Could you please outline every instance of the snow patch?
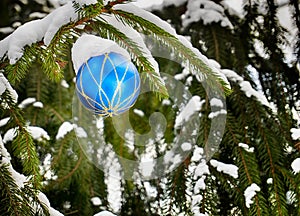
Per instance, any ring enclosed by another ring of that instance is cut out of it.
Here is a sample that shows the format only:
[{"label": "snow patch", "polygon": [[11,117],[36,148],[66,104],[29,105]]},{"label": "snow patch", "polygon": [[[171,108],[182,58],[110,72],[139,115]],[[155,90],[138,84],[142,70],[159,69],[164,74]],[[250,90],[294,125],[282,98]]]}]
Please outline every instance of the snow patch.
[{"label": "snow patch", "polygon": [[82,8],[82,6],[86,6],[94,4],[98,3],[97,2],[97,0],[75,0],[76,4],[77,2]]},{"label": "snow patch", "polygon": [[220,5],[212,1],[208,0],[191,0],[193,1],[188,1],[187,7],[187,11],[185,13],[182,17],[182,23],[183,27],[186,27],[193,23],[197,22],[201,20],[203,21],[204,25],[207,25],[213,23],[220,23],[222,27],[228,27],[232,29],[233,29],[233,26],[225,14],[224,8]]},{"label": "snow patch", "polygon": [[249,186],[248,186],[244,192],[246,207],[249,208],[250,208],[250,205],[253,204],[254,201],[253,200],[252,201],[253,197],[257,194],[255,193],[260,191],[260,187],[257,184],[253,183]]},{"label": "snow patch", "polygon": [[34,107],[39,108],[43,108],[43,103],[39,101],[35,102],[33,104]]},{"label": "snow patch", "polygon": [[242,148],[246,151],[252,153],[254,152],[254,147],[249,147],[249,145],[244,143],[239,143],[238,146]]},{"label": "snow patch", "polygon": [[6,117],[8,118],[1,119],[0,122],[0,127],[5,126],[8,122],[10,119],[10,117]]},{"label": "snow patch", "polygon": [[291,168],[292,167],[294,173],[296,174],[300,172],[300,158],[295,159],[291,164]]},{"label": "snow patch", "polygon": [[64,121],[60,127],[59,126],[58,132],[56,136],[56,140],[58,140],[64,138],[66,134],[70,132],[74,129],[74,125],[67,121],[65,121],[65,123]]},{"label": "snow patch", "polygon": [[[11,86],[7,79],[6,78],[3,73],[0,72],[0,96],[7,90],[12,98],[14,103],[17,103],[18,96],[16,92]],[[0,42],[0,48],[1,46],[1,40]],[[0,51],[1,53],[1,48]],[[5,108],[5,103],[4,106]]]},{"label": "snow patch", "polygon": [[202,108],[202,106],[205,102],[203,99],[201,102],[201,98],[198,96],[193,96],[186,105],[180,112],[176,117],[175,123],[174,127],[177,128],[181,127],[185,122],[188,122],[192,115],[193,115],[197,112]]},{"label": "snow patch", "polygon": [[144,117],[145,115],[143,111],[138,109],[133,109],[133,112],[137,115],[141,117]]},{"label": "snow patch", "polygon": [[91,57],[95,56],[104,55],[102,54],[113,52],[118,53],[122,55],[129,61],[130,61],[130,56],[128,52],[113,41],[106,39],[101,38],[97,36],[85,34],[80,37],[77,40],[74,44],[72,48],[72,60],[75,72],[77,73],[80,67],[90,59]]},{"label": "snow patch", "polygon": [[116,215],[110,212],[106,211],[101,211],[103,212],[100,212],[94,215],[95,216],[116,216]]},{"label": "snow patch", "polygon": [[300,128],[296,129],[298,128],[292,128],[290,129],[291,135],[293,140],[298,140],[300,137]]},{"label": "snow patch", "polygon": [[29,105],[35,102],[36,102],[36,98],[34,98],[30,97],[25,99],[17,106],[22,109],[23,109],[27,107]]},{"label": "snow patch", "polygon": [[93,197],[92,196],[91,201],[94,206],[100,206],[102,203],[100,198],[98,197]]},{"label": "snow patch", "polygon": [[234,178],[238,178],[238,167],[236,165],[230,164],[226,164],[213,159],[211,161],[210,159],[210,164],[218,170],[216,171],[222,172],[231,176]]}]

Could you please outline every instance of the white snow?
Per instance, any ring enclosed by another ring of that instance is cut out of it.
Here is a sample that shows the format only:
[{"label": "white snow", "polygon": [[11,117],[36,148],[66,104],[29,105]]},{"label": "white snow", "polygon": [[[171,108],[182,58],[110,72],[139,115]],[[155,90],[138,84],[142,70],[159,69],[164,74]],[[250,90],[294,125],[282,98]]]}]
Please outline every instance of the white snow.
[{"label": "white snow", "polygon": [[90,58],[94,56],[97,56],[102,55],[106,53],[114,52],[118,53],[122,55],[130,61],[130,56],[128,52],[113,41],[101,38],[97,36],[85,34],[80,37],[77,40],[74,44],[72,48],[72,60],[75,71],[77,73],[82,64],[84,64]]},{"label": "white snow", "polygon": [[253,95],[256,99],[258,101],[263,105],[264,105],[270,108],[275,112],[274,107],[270,104],[265,96],[262,92],[256,91],[256,90],[252,88],[251,84],[247,81],[243,81],[245,80],[235,72],[231,70],[227,69],[222,69],[221,72],[225,74],[225,75],[228,79],[238,83],[241,88],[241,89],[245,94],[248,97],[252,97]]},{"label": "white snow", "polygon": [[100,206],[102,203],[100,198],[98,197],[93,197],[92,196],[91,201],[94,206]]},{"label": "white snow", "polygon": [[205,175],[203,174],[207,174],[209,175],[210,173],[208,165],[207,165],[205,160],[203,158],[197,166],[194,173],[194,179],[197,179],[195,178]]},{"label": "white snow", "polygon": [[224,109],[221,109],[221,110],[213,112],[211,112],[208,116],[208,118],[212,119],[218,116],[223,114],[224,115],[228,114],[226,113],[228,112]]},{"label": "white snow", "polygon": [[101,212],[100,212],[94,215],[95,216],[116,216],[116,215],[108,211],[103,211]]},{"label": "white snow", "polygon": [[42,40],[44,37],[44,42],[47,47],[56,33],[60,27],[72,21],[77,20],[78,16],[73,7],[71,0],[63,6],[56,9],[52,12],[42,19],[33,20],[24,24],[18,28],[10,35],[1,41],[0,42],[0,58],[2,58],[6,53],[10,61],[10,64],[14,64],[22,57],[25,45],[30,45],[37,42]]},{"label": "white snow", "polygon": [[200,190],[205,190],[206,186],[205,181],[206,176],[201,176],[201,178],[197,180],[197,181],[194,187],[194,193],[196,194],[200,193]]},{"label": "white snow", "polygon": [[217,98],[212,98],[210,101],[210,105],[213,106],[214,106],[218,107],[223,108],[224,105],[223,104],[222,100],[221,100]]},{"label": "white snow", "polygon": [[245,189],[244,193],[245,199],[245,203],[247,208],[250,208],[250,205],[253,204],[253,199],[252,201],[253,197],[257,194],[255,193],[260,191],[260,187],[255,183],[253,183]]},{"label": "white snow", "polygon": [[[17,103],[18,96],[16,92],[11,86],[7,79],[6,78],[3,73],[2,74],[0,70],[0,96],[7,90],[12,98],[14,103]],[[0,43],[0,46],[1,47],[1,41]],[[1,51],[1,49],[2,48],[0,48],[0,53]],[[1,59],[1,55],[0,57]]]},{"label": "white snow", "polygon": [[133,112],[137,115],[141,117],[144,117],[145,115],[143,111],[135,108],[134,110],[133,108]]},{"label": "white snow", "polygon": [[200,161],[200,160],[203,156],[204,152],[203,148],[196,146],[195,146],[191,160],[192,161],[196,162]]},{"label": "white snow", "polygon": [[222,172],[231,176],[234,178],[238,178],[238,167],[236,165],[230,164],[226,164],[213,159],[211,161],[210,159],[210,164],[218,170],[216,171]]},{"label": "white snow", "polygon": [[50,203],[48,199],[45,194],[44,195],[41,191],[40,193],[39,191],[38,198],[41,202],[45,204],[49,211],[50,216],[63,216],[63,214],[58,211],[54,209],[50,206]]},{"label": "white snow", "polygon": [[36,98],[35,98],[30,97],[25,99],[17,106],[22,109],[35,102],[36,102]]},{"label": "white snow", "polygon": [[174,127],[177,128],[181,127],[185,122],[188,122],[192,115],[193,115],[197,112],[202,108],[202,106],[205,102],[203,99],[201,102],[201,98],[198,96],[193,96],[186,105],[179,113],[176,117],[175,123]]},{"label": "white snow", "polygon": [[97,2],[97,0],[75,0],[75,2],[79,4],[81,6],[96,4]]},{"label": "white snow", "polygon": [[[26,127],[29,133],[31,134],[32,138],[38,141],[46,140],[50,140],[50,138],[47,132],[42,128],[34,126],[28,126]],[[6,143],[13,140],[17,134],[17,128],[10,128],[5,134],[3,140],[4,143]]]},{"label": "white snow", "polygon": [[273,184],[273,178],[268,178],[267,180],[267,184]]},{"label": "white snow", "polygon": [[300,128],[292,128],[290,129],[291,135],[293,140],[298,140],[300,137]]},{"label": "white snow", "polygon": [[238,146],[242,148],[246,151],[250,153],[253,153],[254,151],[254,147],[249,147],[249,145],[244,143],[239,143]]},{"label": "white snow", "polygon": [[67,121],[65,121],[65,123],[64,121],[60,127],[59,126],[58,132],[56,136],[56,140],[63,138],[66,134],[70,132],[74,129],[74,125]]},{"label": "white snow", "polygon": [[34,101],[33,106],[39,108],[43,108],[43,103],[39,101],[35,102]]},{"label": "white snow", "polygon": [[10,27],[1,27],[0,29],[0,33],[7,34],[8,34],[14,31],[14,28]]},{"label": "white snow", "polygon": [[294,173],[296,174],[300,172],[300,158],[295,159],[291,164],[291,168],[292,167]]},{"label": "white snow", "polygon": [[27,128],[29,133],[32,135],[33,139],[40,141],[44,140],[42,139],[49,140],[50,140],[50,138],[47,132],[42,128],[35,126],[28,126]]},{"label": "white snow", "polygon": [[201,20],[203,21],[204,25],[210,24],[214,22],[216,23],[220,22],[222,27],[228,27],[233,28],[233,26],[225,14],[224,8],[220,5],[212,1],[208,0],[190,0],[187,5],[187,9],[186,13],[182,16],[182,23],[183,27],[186,27],[192,23],[197,22]]},{"label": "white snow", "polygon": [[181,149],[184,151],[190,151],[192,149],[192,145],[190,143],[186,142],[185,142],[181,144]]},{"label": "white snow", "polygon": [[3,143],[6,143],[13,140],[17,134],[16,133],[16,128],[12,128],[8,130],[4,135],[3,139]]},{"label": "white snow", "polygon": [[8,165],[8,169],[11,174],[11,175],[15,182],[18,187],[23,188],[24,186],[24,184],[27,180],[27,178],[23,175],[14,170],[10,161],[11,159],[10,155],[4,145],[4,141],[3,143],[2,138],[0,135],[0,148],[2,159],[1,161],[0,159],[0,165],[2,164],[6,164]]},{"label": "white snow", "polygon": [[69,88],[69,84],[65,81],[67,80],[62,79],[64,80],[61,80],[61,86],[65,88]]},{"label": "white snow", "polygon": [[8,122],[10,119],[10,117],[6,117],[6,118],[0,120],[0,127],[5,126]]},{"label": "white snow", "polygon": [[56,136],[56,140],[64,138],[66,134],[67,134],[73,130],[74,130],[75,133],[77,137],[82,138],[86,138],[88,136],[86,131],[81,127],[80,127],[75,124],[73,124],[67,121],[66,121],[62,123],[62,124],[59,128]]},{"label": "white snow", "polygon": [[88,137],[87,133],[82,127],[78,127],[78,126],[74,124],[73,126],[74,128],[75,134],[76,132],[77,137],[82,138],[87,138]]}]

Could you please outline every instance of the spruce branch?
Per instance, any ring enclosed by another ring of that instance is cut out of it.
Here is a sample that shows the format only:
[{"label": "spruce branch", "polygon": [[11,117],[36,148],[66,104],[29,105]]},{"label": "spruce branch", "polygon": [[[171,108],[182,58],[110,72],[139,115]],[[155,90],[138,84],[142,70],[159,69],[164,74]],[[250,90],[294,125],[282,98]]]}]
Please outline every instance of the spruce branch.
[{"label": "spruce branch", "polygon": [[215,73],[214,73],[210,67],[197,57],[195,53],[184,45],[173,35],[167,32],[159,27],[155,24],[141,17],[135,15],[131,13],[120,10],[111,10],[110,12],[116,16],[119,19],[131,26],[139,32],[148,35],[153,35],[154,39],[160,42],[167,47],[187,64],[191,69],[191,71],[195,71],[200,80],[205,80],[210,87],[216,86],[213,88],[217,90],[222,89],[227,93],[230,93],[230,90],[226,87],[226,83]]}]

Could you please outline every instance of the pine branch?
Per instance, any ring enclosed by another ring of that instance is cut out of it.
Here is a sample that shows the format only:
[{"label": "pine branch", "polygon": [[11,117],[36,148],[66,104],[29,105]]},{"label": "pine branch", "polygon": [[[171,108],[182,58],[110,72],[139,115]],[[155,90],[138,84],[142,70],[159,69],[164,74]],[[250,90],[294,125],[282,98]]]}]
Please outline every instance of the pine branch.
[{"label": "pine branch", "polygon": [[199,59],[193,51],[186,47],[174,36],[159,27],[153,23],[141,17],[139,17],[131,13],[119,10],[111,10],[110,12],[116,16],[119,19],[131,26],[139,32],[148,35],[152,35],[156,40],[160,42],[167,47],[180,58],[180,60],[187,63],[191,69],[191,71],[195,71],[196,75],[200,80],[204,80],[207,82],[208,86],[213,88],[216,90],[223,90],[227,93],[231,92],[226,87],[225,82],[213,72],[211,68],[204,63],[201,59]]},{"label": "pine branch", "polygon": [[149,79],[151,88],[155,93],[159,92],[158,97],[164,98],[168,96],[167,90],[163,82],[161,77],[156,73],[152,65],[144,55],[143,51],[140,48],[137,43],[133,41],[124,34],[114,27],[98,18],[94,23],[91,23],[91,26],[95,32],[98,32],[103,38],[107,38],[112,39],[122,47],[128,50],[136,65],[139,67],[139,71],[144,77]]}]

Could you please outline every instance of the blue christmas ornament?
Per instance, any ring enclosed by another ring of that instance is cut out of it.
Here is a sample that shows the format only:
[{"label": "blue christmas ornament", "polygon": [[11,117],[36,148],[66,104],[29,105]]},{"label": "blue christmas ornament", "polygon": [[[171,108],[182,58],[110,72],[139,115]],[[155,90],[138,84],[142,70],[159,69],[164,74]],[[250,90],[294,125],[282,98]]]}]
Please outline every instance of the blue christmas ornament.
[{"label": "blue christmas ornament", "polygon": [[84,106],[91,111],[102,116],[111,116],[120,114],[130,109],[136,101],[140,91],[140,79],[138,71],[132,62],[119,53],[111,52],[112,53],[107,53],[98,56],[92,57],[80,67],[76,77],[76,89],[77,95]]}]

